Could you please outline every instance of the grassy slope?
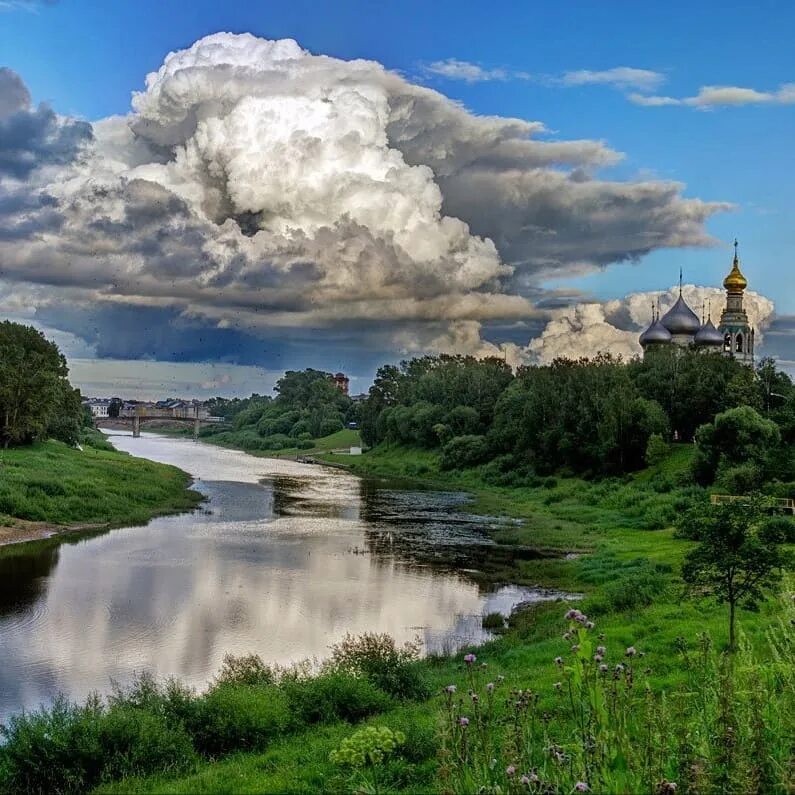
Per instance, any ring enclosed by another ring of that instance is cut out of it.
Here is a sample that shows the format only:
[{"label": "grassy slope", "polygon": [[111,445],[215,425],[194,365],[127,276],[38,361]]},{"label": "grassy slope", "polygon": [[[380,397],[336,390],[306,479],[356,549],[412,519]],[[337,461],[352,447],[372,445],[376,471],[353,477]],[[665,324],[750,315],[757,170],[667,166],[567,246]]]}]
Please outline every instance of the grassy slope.
[{"label": "grassy slope", "polygon": [[113,525],[143,523],[155,515],[192,509],[200,499],[200,495],[188,489],[191,477],[177,468],[134,457],[122,452],[86,446],[82,451],[53,440],[31,446],[9,449],[0,455],[0,523],[10,524],[17,518],[59,525],[99,523]]},{"label": "grassy slope", "polygon": [[[264,457],[295,458],[302,456],[314,456],[327,453],[332,450],[346,450],[352,446],[361,446],[361,438],[358,430],[343,429],[331,435],[313,440],[312,448],[301,449],[293,447],[276,450],[269,450],[253,449],[245,443],[250,434],[233,431],[227,431],[201,437],[201,441],[225,447],[244,450],[252,455]],[[341,459],[343,455],[336,455]]]},{"label": "grassy slope", "polygon": [[[486,485],[473,472],[440,473],[433,453],[395,449],[378,450],[348,461],[355,472],[387,476],[421,476],[432,485],[470,490],[476,497],[476,510],[522,517],[525,523],[502,533],[501,541],[584,553],[572,560],[521,561],[510,577],[515,581],[583,590],[592,599],[584,604],[588,610],[601,597],[604,588],[640,560],[670,564],[674,568],[667,593],[660,594],[651,606],[616,613],[603,606],[595,621],[607,637],[608,649],[619,654],[630,644],[644,651],[656,687],[667,688],[682,676],[673,649],[678,636],[693,642],[700,633],[708,631],[719,645],[725,644],[727,633],[724,607],[683,600],[676,572],[690,543],[673,537],[672,529],[640,530],[656,512],[670,506],[676,492],[660,495],[652,485],[674,477],[688,466],[693,448],[681,446],[663,463],[626,483],[593,484],[575,479],[560,479],[540,488],[501,488]],[[212,763],[201,763],[191,775],[130,780],[106,787],[102,792],[313,792],[331,790],[338,773],[327,756],[352,729],[344,724],[314,729],[275,743],[264,753],[243,753]],[[530,687],[552,703],[552,684],[560,675],[551,660],[569,648],[560,638],[564,625],[561,604],[548,604],[518,615],[509,635],[476,651],[480,660],[488,660],[490,675],[504,674],[507,687]],[[368,722],[398,728],[414,724],[435,725],[441,710],[440,696],[430,701],[398,708]],[[775,599],[763,604],[758,614],[741,613],[740,625],[753,645],[762,643],[767,627],[778,614]],[[461,657],[426,661],[428,672],[438,689],[452,682],[463,683]],[[431,763],[414,780],[397,789],[407,792],[427,790],[435,785]],[[328,460],[338,462],[342,456],[331,456]]]}]

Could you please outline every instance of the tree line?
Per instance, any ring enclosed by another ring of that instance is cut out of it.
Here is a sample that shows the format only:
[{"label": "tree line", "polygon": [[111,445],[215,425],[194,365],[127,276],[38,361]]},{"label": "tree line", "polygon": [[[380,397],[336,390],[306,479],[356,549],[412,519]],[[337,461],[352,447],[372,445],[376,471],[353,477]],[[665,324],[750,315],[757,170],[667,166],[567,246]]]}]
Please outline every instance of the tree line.
[{"label": "tree line", "polygon": [[704,484],[723,478],[746,490],[772,478],[791,480],[795,471],[791,450],[795,434],[795,393],[791,380],[767,358],[754,370],[730,358],[712,354],[665,349],[627,362],[607,354],[578,359],[558,359],[548,365],[520,367],[515,374],[503,360],[444,355],[423,357],[380,368],[361,410],[361,430],[366,445],[399,444],[439,450],[442,467],[451,468],[486,464],[495,470],[541,474],[560,472],[596,477],[618,475],[642,468],[664,453],[670,441],[695,441],[699,447],[693,474]]}]

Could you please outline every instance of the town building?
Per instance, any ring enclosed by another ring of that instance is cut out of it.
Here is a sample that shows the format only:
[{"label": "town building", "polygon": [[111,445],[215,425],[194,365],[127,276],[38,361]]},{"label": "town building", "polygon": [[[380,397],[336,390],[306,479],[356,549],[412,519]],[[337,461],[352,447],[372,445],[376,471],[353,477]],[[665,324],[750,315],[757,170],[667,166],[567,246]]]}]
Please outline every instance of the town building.
[{"label": "town building", "polygon": [[83,405],[89,409],[93,417],[98,418],[107,418],[109,415],[109,410],[111,402],[111,399],[101,398],[89,398],[82,401]]},{"label": "town building", "polygon": [[735,240],[735,250],[731,271],[722,283],[726,291],[726,302],[717,327],[713,324],[711,312],[700,319],[687,303],[682,294],[682,275],[680,269],[680,286],[678,299],[664,315],[658,306],[652,310],[652,322],[638,338],[645,353],[666,346],[674,345],[681,349],[695,349],[704,352],[714,352],[735,358],[747,364],[753,364],[754,356],[755,330],[750,324],[744,305],[744,293],[748,283],[741,271],[737,248],[739,243]]}]

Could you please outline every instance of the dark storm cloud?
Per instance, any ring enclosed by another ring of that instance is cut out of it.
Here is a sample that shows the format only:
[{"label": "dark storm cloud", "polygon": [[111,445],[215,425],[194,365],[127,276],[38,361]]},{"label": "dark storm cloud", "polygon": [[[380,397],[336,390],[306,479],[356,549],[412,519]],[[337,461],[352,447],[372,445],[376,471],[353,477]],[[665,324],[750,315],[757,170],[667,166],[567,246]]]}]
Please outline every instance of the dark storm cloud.
[{"label": "dark storm cloud", "polygon": [[18,75],[8,68],[2,68],[0,72],[0,176],[6,175],[18,179],[24,179],[35,169],[48,165],[64,165],[73,161],[80,147],[92,139],[92,127],[87,122],[60,119],[51,108],[42,103],[35,109],[30,107],[30,95]]}]

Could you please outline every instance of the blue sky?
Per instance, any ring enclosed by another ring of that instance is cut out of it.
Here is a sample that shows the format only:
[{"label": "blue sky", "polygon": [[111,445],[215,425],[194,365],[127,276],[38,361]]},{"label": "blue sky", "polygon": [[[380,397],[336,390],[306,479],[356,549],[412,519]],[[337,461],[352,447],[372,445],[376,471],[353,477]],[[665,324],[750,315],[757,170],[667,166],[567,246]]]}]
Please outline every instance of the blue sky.
[{"label": "blue sky", "polygon": [[[666,246],[642,254],[639,262],[538,273],[533,289],[571,291],[600,300],[672,286],[682,265],[686,280],[701,285],[719,285],[731,258],[730,242],[737,236],[750,286],[775,301],[778,316],[795,315],[792,254],[795,250],[795,98],[786,85],[795,83],[791,33],[795,26],[795,5],[771,0],[748,4],[673,2],[667,4],[608,2],[543,3],[421,2],[171,2],[79,2],[30,3],[0,0],[0,63],[21,76],[35,103],[46,102],[60,114],[93,121],[130,111],[130,93],[144,89],[144,75],[159,68],[165,56],[217,31],[248,32],[265,39],[292,38],[309,51],[347,61],[360,58],[379,62],[413,84],[432,87],[477,115],[513,117],[546,125],[541,141],[598,141],[624,156],[618,163],[597,170],[599,178],[613,181],[668,180],[684,183],[684,197],[735,204],[735,210],[710,213],[704,229],[724,246]],[[752,90],[756,93],[734,93],[725,103],[697,100],[710,85]],[[780,335],[769,338],[775,352],[784,359],[795,359],[787,347],[790,326],[779,320]],[[623,67],[655,74],[646,78],[610,78],[611,71]],[[290,357],[290,331],[278,332],[280,357]],[[254,361],[239,361],[278,370],[277,360]],[[87,339],[76,322],[59,328]],[[354,365],[350,352],[331,368]],[[391,344],[386,343],[373,354],[389,354]],[[370,369],[378,355],[364,356]],[[646,97],[666,97],[650,105]],[[372,370],[358,373],[364,383]]]}]

